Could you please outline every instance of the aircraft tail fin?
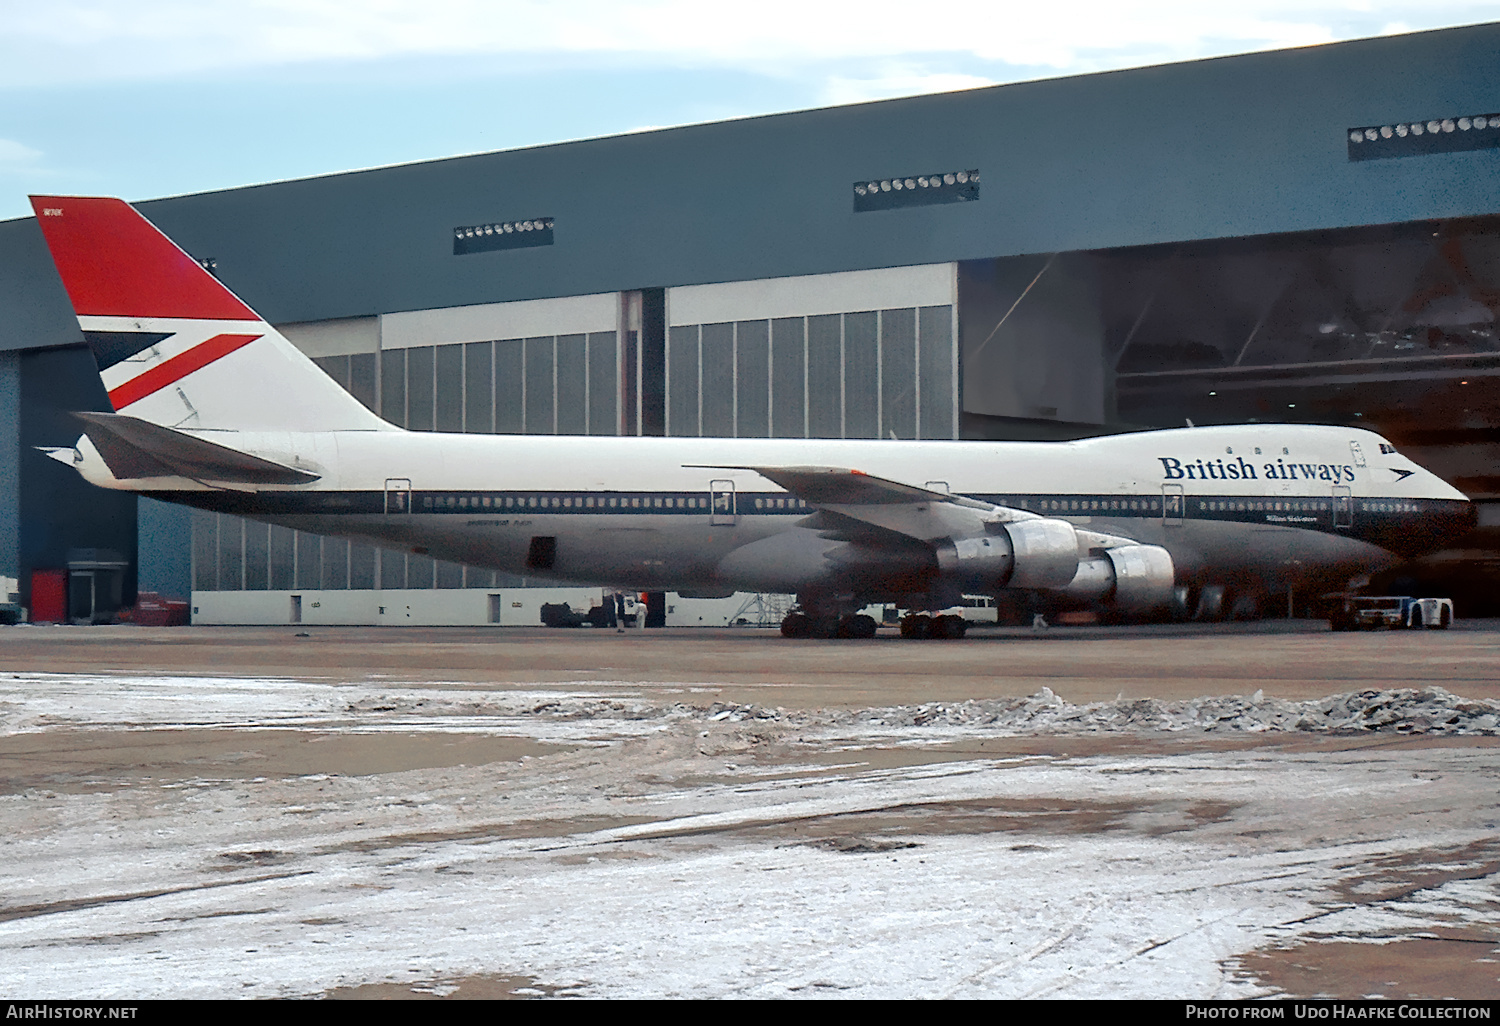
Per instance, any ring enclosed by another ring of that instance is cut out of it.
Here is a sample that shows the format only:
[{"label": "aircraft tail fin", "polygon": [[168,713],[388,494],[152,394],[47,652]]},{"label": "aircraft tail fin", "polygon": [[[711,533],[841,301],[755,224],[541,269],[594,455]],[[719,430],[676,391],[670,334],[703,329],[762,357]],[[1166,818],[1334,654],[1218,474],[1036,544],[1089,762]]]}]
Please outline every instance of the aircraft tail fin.
[{"label": "aircraft tail fin", "polygon": [[350,395],[202,266],[129,205],[118,199],[85,197],[30,197],[37,218],[86,339],[94,353],[114,411],[154,424],[171,428],[264,431],[394,430]]}]

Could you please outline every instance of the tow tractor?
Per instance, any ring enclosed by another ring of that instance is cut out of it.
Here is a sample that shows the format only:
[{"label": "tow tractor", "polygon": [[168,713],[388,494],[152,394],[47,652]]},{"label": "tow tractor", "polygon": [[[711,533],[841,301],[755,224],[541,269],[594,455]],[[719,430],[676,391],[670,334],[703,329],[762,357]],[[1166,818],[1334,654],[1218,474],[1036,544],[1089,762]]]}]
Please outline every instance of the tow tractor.
[{"label": "tow tractor", "polygon": [[1453,602],[1447,598],[1419,598],[1407,596],[1371,596],[1348,595],[1340,597],[1342,601],[1333,609],[1329,618],[1334,631],[1387,628],[1417,628],[1448,629],[1454,619]]}]

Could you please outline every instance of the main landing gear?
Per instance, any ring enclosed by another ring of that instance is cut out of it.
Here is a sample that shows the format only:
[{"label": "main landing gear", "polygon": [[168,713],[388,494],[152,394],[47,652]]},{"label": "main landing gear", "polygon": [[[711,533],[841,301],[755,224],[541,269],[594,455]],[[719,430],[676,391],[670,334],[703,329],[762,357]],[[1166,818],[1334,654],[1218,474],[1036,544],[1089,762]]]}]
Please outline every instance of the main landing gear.
[{"label": "main landing gear", "polygon": [[[810,614],[799,609],[788,613],[780,626],[783,637],[803,639],[866,639],[875,637],[878,623],[872,618],[863,614],[839,616]],[[924,613],[908,615],[900,621],[901,637],[920,639],[960,639],[964,637],[968,625],[963,617],[953,614],[933,616]]]},{"label": "main landing gear", "polygon": [[958,640],[964,637],[968,624],[962,616],[951,614],[932,616],[925,614],[909,614],[900,621],[901,635],[906,638],[943,640]]},{"label": "main landing gear", "polygon": [[781,635],[790,638],[811,638],[826,639],[830,638],[861,639],[874,638],[877,628],[876,620],[866,615],[860,614],[840,617],[834,616],[816,616],[800,611],[794,611],[786,615],[781,625]]}]

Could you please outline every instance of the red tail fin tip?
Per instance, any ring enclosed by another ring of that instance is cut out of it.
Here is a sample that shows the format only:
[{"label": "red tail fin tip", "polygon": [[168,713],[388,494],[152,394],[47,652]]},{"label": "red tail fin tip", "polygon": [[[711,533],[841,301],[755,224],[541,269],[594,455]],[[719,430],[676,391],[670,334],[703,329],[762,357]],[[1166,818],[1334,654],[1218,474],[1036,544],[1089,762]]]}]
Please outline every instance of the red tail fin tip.
[{"label": "red tail fin tip", "polygon": [[114,198],[33,196],[30,200],[69,297],[79,316],[109,316],[238,320],[256,320],[260,318],[198,263],[125,202]]}]

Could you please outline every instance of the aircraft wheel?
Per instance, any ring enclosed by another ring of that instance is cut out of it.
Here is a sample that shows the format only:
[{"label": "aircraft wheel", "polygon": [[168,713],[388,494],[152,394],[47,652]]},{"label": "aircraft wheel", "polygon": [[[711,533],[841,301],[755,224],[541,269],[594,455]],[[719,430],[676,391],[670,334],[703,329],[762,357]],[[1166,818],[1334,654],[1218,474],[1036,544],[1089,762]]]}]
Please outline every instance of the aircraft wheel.
[{"label": "aircraft wheel", "polygon": [[930,637],[946,640],[954,640],[961,639],[966,632],[967,622],[960,616],[950,614],[937,617],[933,619],[930,630]]},{"label": "aircraft wheel", "polygon": [[929,637],[933,621],[931,617],[924,615],[908,615],[901,620],[900,627],[901,636],[905,638],[920,639],[925,639]]},{"label": "aircraft wheel", "polygon": [[784,618],[780,629],[783,636],[789,638],[806,638],[811,636],[812,623],[810,618],[805,614],[798,612],[791,612]]},{"label": "aircraft wheel", "polygon": [[876,636],[877,624],[874,618],[861,614],[840,619],[837,629],[836,636],[840,638],[853,639],[866,639]]}]

